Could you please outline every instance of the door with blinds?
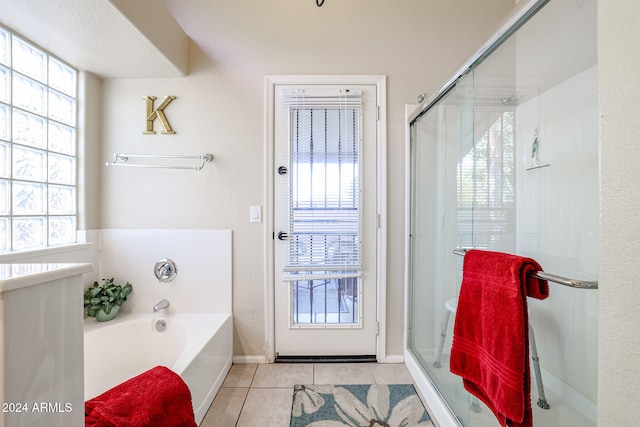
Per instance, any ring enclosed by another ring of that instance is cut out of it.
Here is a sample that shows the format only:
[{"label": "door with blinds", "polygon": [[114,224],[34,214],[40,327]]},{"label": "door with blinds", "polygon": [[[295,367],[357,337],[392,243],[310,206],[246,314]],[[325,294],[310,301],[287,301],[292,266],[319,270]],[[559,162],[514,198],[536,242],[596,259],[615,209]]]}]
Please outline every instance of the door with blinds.
[{"label": "door with blinds", "polygon": [[275,97],[274,207],[275,335],[276,359],[291,356],[357,356],[376,355],[376,224],[377,218],[376,137],[377,103],[375,86],[314,86],[298,87],[284,85],[276,86]]}]

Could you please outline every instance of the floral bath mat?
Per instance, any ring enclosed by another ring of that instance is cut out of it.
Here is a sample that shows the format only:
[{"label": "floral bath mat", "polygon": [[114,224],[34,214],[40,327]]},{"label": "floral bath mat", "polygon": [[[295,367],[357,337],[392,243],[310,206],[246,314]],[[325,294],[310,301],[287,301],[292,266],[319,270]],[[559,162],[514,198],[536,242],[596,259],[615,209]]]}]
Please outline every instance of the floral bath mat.
[{"label": "floral bath mat", "polygon": [[339,427],[343,426],[352,427],[410,427],[433,426],[427,413],[412,384],[392,385],[296,385],[294,388],[290,427]]}]

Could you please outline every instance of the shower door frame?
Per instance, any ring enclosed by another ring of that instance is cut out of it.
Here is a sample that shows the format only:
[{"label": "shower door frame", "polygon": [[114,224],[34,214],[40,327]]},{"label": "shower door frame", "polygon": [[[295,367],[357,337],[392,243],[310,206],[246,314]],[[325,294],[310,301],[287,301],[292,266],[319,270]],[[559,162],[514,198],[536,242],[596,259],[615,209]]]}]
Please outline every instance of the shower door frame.
[{"label": "shower door frame", "polygon": [[529,0],[522,5],[484,45],[447,80],[420,105],[406,105],[405,140],[405,276],[405,319],[404,342],[404,355],[405,363],[421,393],[429,403],[432,413],[442,427],[457,427],[462,426],[462,422],[456,415],[409,347],[409,326],[411,322],[411,305],[410,294],[412,243],[411,239],[412,227],[412,215],[411,208],[412,204],[411,185],[412,174],[411,147],[411,124],[434,106],[451,91],[455,88],[457,82],[470,70],[495,50],[521,26],[551,0]]},{"label": "shower door frame", "polygon": [[[409,347],[409,329],[412,312],[410,287],[412,271],[412,243],[411,239],[412,229],[412,215],[411,211],[412,201],[412,167],[411,124],[417,116],[416,112],[421,112],[420,105],[410,104],[405,106],[406,125],[405,138],[405,198],[406,202],[405,213],[405,236],[406,240],[405,249],[405,317],[404,344],[404,362],[418,388],[430,406],[431,412],[441,427],[458,427],[462,425],[457,417],[429,376],[424,372],[423,368]],[[453,85],[442,92],[443,96]]]}]

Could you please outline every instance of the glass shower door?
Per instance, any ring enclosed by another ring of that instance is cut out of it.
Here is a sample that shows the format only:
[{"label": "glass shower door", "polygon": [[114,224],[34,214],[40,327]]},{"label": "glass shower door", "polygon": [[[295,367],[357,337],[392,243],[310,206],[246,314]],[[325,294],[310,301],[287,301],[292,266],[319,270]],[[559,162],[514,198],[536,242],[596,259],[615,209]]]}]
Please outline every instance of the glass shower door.
[{"label": "glass shower door", "polygon": [[452,253],[452,249],[467,242],[459,242],[457,230],[462,222],[472,227],[472,215],[457,209],[459,186],[460,162],[464,157],[463,153],[473,149],[474,120],[473,101],[473,72],[461,79],[444,100],[433,107],[411,127],[411,225],[410,240],[411,248],[409,300],[409,318],[408,345],[427,373],[439,386],[439,392],[457,416],[466,419],[471,403],[469,395],[457,384],[457,380],[448,370],[452,326],[455,315],[452,311],[459,291],[461,260]]},{"label": "glass shower door", "polygon": [[[449,357],[464,257],[452,253],[455,248],[475,248],[518,254],[536,259],[546,272],[570,278],[598,280],[598,118],[595,1],[577,2],[550,1],[506,36],[487,54],[476,61],[442,96],[427,107],[410,123],[410,150],[411,162],[408,312],[407,347],[461,425],[474,427],[499,425],[489,409],[465,391],[460,378],[449,371]],[[594,427],[597,409],[597,290],[576,289],[549,282],[550,297],[543,301],[529,299],[529,321],[534,330],[540,366],[540,386],[536,386],[536,373],[531,370],[534,426]],[[551,408],[544,409],[535,404],[543,392]]]}]

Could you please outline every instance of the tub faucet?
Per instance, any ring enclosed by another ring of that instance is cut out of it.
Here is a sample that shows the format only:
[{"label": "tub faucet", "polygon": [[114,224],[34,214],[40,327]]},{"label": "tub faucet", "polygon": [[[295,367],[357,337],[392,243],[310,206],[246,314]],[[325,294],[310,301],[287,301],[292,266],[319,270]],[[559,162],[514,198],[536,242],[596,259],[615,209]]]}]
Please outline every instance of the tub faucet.
[{"label": "tub faucet", "polygon": [[168,308],[170,304],[168,300],[166,299],[164,299],[160,301],[153,307],[153,311],[154,313],[160,311],[158,310],[166,309]]}]

